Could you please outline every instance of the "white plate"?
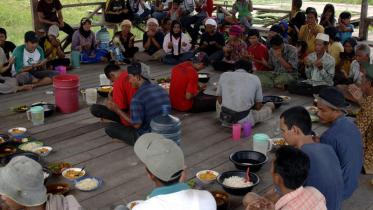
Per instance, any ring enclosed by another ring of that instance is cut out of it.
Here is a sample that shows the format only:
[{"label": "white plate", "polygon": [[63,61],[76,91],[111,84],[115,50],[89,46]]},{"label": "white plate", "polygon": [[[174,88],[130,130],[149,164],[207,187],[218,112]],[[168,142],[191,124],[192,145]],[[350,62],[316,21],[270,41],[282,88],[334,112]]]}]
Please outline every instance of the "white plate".
[{"label": "white plate", "polygon": [[132,201],[128,203],[126,207],[130,210],[133,210],[131,209],[135,206],[132,206],[134,202],[135,204],[136,202],[136,206],[137,205],[144,202],[143,200],[134,200],[136,201]]},{"label": "white plate", "polygon": [[62,176],[67,179],[71,180],[75,180],[80,178],[84,176],[85,176],[86,172],[85,170],[82,171],[83,175],[79,176],[80,177],[72,178],[66,177],[66,175],[67,171],[71,170],[78,171],[78,172],[82,170],[82,168],[69,168],[65,169],[62,173]]},{"label": "white plate", "polygon": [[[214,182],[219,175],[219,173],[215,171],[211,170],[201,170],[203,171],[199,171],[196,175],[197,179],[202,182],[202,183],[207,184]],[[207,172],[209,172],[215,175],[216,176],[215,179],[209,180],[202,180],[200,177],[201,173],[202,174]]]},{"label": "white plate", "polygon": [[[49,155],[50,153],[53,149],[52,147],[47,146],[43,146],[41,147],[40,147],[33,149],[32,153],[33,152],[39,154],[39,155],[44,157]],[[41,149],[47,149],[48,151],[43,153],[39,152],[40,151],[37,151]]]}]

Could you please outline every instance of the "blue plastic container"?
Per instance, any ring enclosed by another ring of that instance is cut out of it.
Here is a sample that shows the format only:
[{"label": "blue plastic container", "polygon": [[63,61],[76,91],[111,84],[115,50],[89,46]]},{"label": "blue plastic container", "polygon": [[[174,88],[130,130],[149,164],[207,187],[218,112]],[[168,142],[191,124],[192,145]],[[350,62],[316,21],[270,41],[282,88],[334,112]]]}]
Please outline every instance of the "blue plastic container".
[{"label": "blue plastic container", "polygon": [[169,114],[170,110],[170,106],[162,106],[162,115],[158,116],[154,118],[153,119],[150,124],[152,132],[157,133],[162,135],[166,138],[172,140],[179,145],[180,145],[181,137],[181,123],[180,119]]},{"label": "blue plastic container", "polygon": [[100,30],[97,32],[96,36],[99,43],[98,46],[99,49],[102,49],[109,50],[110,36],[110,34],[107,29],[103,26],[102,26]]}]

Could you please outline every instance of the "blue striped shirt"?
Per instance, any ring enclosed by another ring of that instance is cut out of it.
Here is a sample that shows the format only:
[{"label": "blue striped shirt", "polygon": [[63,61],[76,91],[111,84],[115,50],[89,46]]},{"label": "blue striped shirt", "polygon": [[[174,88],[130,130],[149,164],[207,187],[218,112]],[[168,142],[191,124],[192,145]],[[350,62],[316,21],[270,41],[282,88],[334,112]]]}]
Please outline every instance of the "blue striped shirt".
[{"label": "blue striped shirt", "polygon": [[137,130],[140,135],[150,132],[150,123],[153,118],[157,116],[162,114],[162,105],[168,105],[170,108],[170,103],[169,96],[163,88],[158,85],[152,84],[146,81],[137,91],[133,97],[131,102],[130,107],[131,118],[132,124],[141,124],[141,127]]}]

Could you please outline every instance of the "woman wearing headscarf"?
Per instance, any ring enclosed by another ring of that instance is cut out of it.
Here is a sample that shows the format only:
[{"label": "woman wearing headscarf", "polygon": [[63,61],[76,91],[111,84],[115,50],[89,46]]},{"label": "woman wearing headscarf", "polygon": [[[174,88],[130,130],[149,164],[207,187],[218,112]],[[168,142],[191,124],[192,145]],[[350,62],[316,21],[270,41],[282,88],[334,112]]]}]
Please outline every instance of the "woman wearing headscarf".
[{"label": "woman wearing headscarf", "polygon": [[108,51],[103,49],[96,49],[97,44],[95,35],[93,31],[91,31],[91,26],[92,22],[91,20],[87,18],[83,18],[82,20],[81,18],[80,26],[78,30],[74,32],[71,49],[73,50],[71,51],[79,51],[81,54],[81,62],[84,63],[97,63],[103,61],[107,61],[107,59]]},{"label": "woman wearing headscarf", "polygon": [[163,63],[171,65],[175,65],[185,61],[191,59],[194,55],[192,51],[190,51],[191,48],[190,39],[187,35],[182,32],[180,22],[176,20],[172,22],[171,27],[171,31],[165,37],[163,43],[163,48],[166,53],[166,54],[163,58]]}]

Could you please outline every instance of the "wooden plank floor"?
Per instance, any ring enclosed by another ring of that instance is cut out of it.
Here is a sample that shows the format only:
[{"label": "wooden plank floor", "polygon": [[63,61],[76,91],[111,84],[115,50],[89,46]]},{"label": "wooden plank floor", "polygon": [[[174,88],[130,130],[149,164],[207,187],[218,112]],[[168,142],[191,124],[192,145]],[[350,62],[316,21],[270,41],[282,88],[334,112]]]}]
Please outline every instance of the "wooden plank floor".
[{"label": "wooden plank floor", "polygon": [[[76,196],[85,209],[111,209],[114,205],[125,203],[137,199],[144,199],[154,186],[147,178],[144,168],[135,155],[132,147],[120,141],[112,139],[105,135],[102,123],[89,113],[89,107],[80,99],[81,103],[79,111],[71,114],[56,114],[46,120],[44,125],[34,126],[28,121],[25,114],[17,114],[12,112],[10,108],[18,105],[29,104],[40,101],[54,102],[54,96],[45,93],[54,89],[51,85],[38,88],[29,92],[24,92],[8,95],[0,95],[0,130],[7,130],[12,127],[19,126],[27,127],[31,135],[37,139],[54,148],[54,152],[44,160],[48,162],[59,161],[67,161],[76,166],[85,167],[89,175],[100,177],[105,181],[102,188],[96,191],[87,193],[74,190],[70,193]],[[220,127],[215,118],[215,113],[196,114],[174,113],[179,117],[183,117],[182,126],[182,138],[181,147],[184,152],[188,169],[188,178],[192,178],[197,171],[204,169],[213,169],[221,172],[235,169],[228,157],[232,152],[244,149],[252,149],[251,139],[247,138],[239,141],[232,141],[229,129]],[[368,198],[373,195],[373,186],[369,183],[373,176],[361,175],[359,188],[350,199],[344,202],[344,209],[373,209],[373,200]],[[286,109],[294,105],[310,105],[313,99],[305,97],[290,95],[292,99],[291,104],[282,106],[275,113],[273,119],[258,125],[253,129],[255,133],[264,132],[274,137],[279,114]],[[96,87],[99,83],[99,74],[103,72],[103,65],[83,65],[81,69],[75,69],[69,73],[80,74],[80,88]],[[267,163],[258,173],[262,182],[253,190],[261,194],[271,187],[270,163]],[[170,66],[166,66],[158,63],[150,63],[153,78],[159,78],[169,75]],[[242,197],[232,196],[231,209],[243,210],[241,202]],[[314,130],[319,134],[326,130],[322,125],[314,124]],[[287,94],[277,90],[265,90],[265,94]],[[208,189],[221,189],[218,184],[201,187]],[[51,181],[66,181],[61,179]]]}]

